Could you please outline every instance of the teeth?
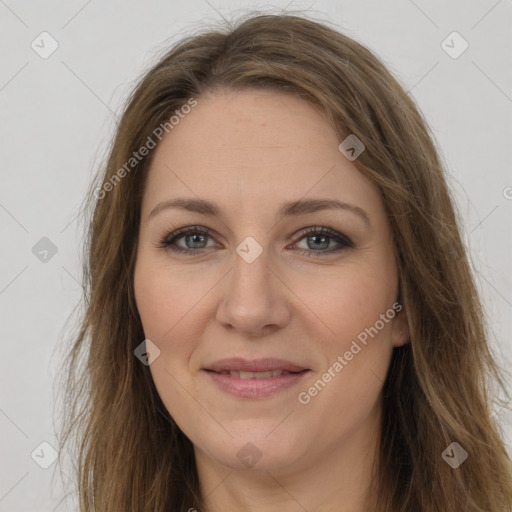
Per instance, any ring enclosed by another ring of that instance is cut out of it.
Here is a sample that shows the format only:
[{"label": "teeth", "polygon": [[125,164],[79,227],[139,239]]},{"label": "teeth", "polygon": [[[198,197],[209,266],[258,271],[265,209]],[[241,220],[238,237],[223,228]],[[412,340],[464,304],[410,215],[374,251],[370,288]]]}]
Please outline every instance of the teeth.
[{"label": "teeth", "polygon": [[280,370],[275,370],[271,371],[259,372],[237,371],[224,371],[219,373],[224,374],[228,374],[240,378],[244,379],[259,378],[267,378],[279,376],[285,374],[290,374],[291,372]]}]

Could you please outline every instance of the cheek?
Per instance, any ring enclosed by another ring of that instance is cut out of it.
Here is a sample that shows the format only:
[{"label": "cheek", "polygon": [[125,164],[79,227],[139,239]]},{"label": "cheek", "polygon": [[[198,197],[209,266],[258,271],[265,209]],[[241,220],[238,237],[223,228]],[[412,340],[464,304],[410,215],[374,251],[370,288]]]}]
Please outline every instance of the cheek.
[{"label": "cheek", "polygon": [[195,347],[194,342],[200,338],[199,333],[203,327],[196,319],[202,303],[197,304],[201,285],[194,280],[184,277],[183,272],[143,260],[139,260],[134,272],[134,287],[137,306],[146,338],[151,339],[160,349],[159,357],[149,366],[153,381],[161,400],[180,428],[184,429],[191,424],[208,428],[200,407],[194,407],[197,391],[189,373],[188,362]]},{"label": "cheek", "polygon": [[316,335],[312,329],[308,334],[318,341],[323,352],[331,354],[347,350],[352,340],[378,322],[379,338],[388,338],[391,331],[391,320],[382,324],[381,315],[391,308],[396,299],[397,289],[396,279],[392,268],[384,268],[373,265],[348,265],[339,267],[324,274],[317,274],[314,279],[298,278],[293,286],[294,291],[306,307],[301,306],[302,314],[311,318],[309,325],[315,324],[317,328]]},{"label": "cheek", "polygon": [[392,354],[392,325],[396,312],[393,306],[396,300],[397,286],[393,267],[367,266],[339,268],[335,275],[318,279],[315,288],[303,286],[299,292],[304,301],[321,318],[315,320],[318,330],[316,336],[309,332],[318,351],[325,355],[324,366],[301,390],[307,394],[303,400],[311,400],[306,406],[314,416],[328,412],[344,419],[339,423],[334,422],[333,432],[342,425],[347,428],[356,425],[366,417],[373,408],[384,383]]},{"label": "cheek", "polygon": [[170,388],[179,388],[179,382],[189,387],[189,360],[201,338],[202,333],[209,318],[204,308],[207,303],[206,296],[213,285],[208,281],[192,276],[181,268],[160,263],[156,259],[142,258],[137,263],[134,274],[134,285],[137,308],[141,319],[145,337],[154,342],[160,350],[160,355],[150,366],[158,389],[160,385],[164,391],[164,398]]},{"label": "cheek", "polygon": [[187,323],[188,318],[197,307],[201,297],[205,295],[209,288],[206,283],[193,279],[177,267],[170,267],[154,262],[150,263],[149,259],[142,259],[136,266],[134,276],[134,285],[137,308],[141,319],[146,337],[153,339],[159,345],[169,338],[176,338],[175,332],[183,330],[183,325]]}]

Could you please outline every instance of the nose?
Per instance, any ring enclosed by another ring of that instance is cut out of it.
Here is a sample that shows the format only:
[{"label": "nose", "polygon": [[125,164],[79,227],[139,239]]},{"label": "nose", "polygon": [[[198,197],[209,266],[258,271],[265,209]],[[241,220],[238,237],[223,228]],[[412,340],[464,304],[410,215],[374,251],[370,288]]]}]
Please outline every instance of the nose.
[{"label": "nose", "polygon": [[257,259],[250,263],[237,255],[232,269],[225,278],[222,292],[222,296],[216,311],[216,319],[218,323],[228,330],[252,337],[261,337],[272,333],[284,327],[290,322],[291,314],[288,298],[291,292],[283,283],[282,277],[270,267],[266,253],[264,251]]}]

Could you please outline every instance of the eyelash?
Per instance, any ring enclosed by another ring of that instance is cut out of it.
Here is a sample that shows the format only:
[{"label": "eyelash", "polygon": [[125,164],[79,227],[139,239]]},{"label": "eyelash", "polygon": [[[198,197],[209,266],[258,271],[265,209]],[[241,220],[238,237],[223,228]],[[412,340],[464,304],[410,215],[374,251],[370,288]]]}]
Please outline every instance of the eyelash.
[{"label": "eyelash", "polygon": [[[190,226],[179,229],[163,237],[157,246],[159,248],[183,255],[197,256],[200,251],[206,248],[190,249],[186,249],[176,246],[175,242],[180,239],[189,234],[197,234],[205,236],[211,236],[212,230],[199,226]],[[314,257],[321,257],[326,254],[337,253],[347,248],[354,248],[353,242],[346,236],[330,228],[324,227],[313,227],[302,234],[295,244],[310,236],[326,236],[332,239],[342,246],[336,249],[315,251],[313,250],[299,249],[299,253]]]}]

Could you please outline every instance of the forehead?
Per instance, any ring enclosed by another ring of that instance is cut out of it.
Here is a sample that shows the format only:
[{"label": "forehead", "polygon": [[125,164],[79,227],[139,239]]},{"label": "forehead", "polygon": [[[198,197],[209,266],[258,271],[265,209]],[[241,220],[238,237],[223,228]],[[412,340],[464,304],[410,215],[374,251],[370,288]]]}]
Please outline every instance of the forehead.
[{"label": "forehead", "polygon": [[[184,195],[208,198],[224,204],[252,209],[255,214],[258,208],[269,208],[272,204],[312,195],[355,202],[365,196],[365,203],[379,201],[377,188],[337,149],[341,141],[322,110],[296,96],[267,90],[218,91],[197,99],[197,104],[162,141],[156,149],[149,173],[143,207],[145,213],[157,202]],[[259,203],[251,202],[257,196]]]},{"label": "forehead", "polygon": [[239,158],[246,164],[253,160],[264,162],[268,166],[271,162],[267,161],[270,154],[274,158],[279,155],[290,156],[289,150],[294,147],[297,160],[308,152],[314,158],[310,151],[321,152],[326,150],[331,146],[337,147],[337,138],[333,128],[327,123],[325,115],[320,109],[295,96],[268,90],[256,90],[251,89],[239,91],[220,91],[197,99],[198,104],[172,131],[164,140],[160,147],[166,146],[175,153],[195,152],[197,158],[215,159],[214,163],[221,163],[225,160],[232,164],[234,159]]}]

